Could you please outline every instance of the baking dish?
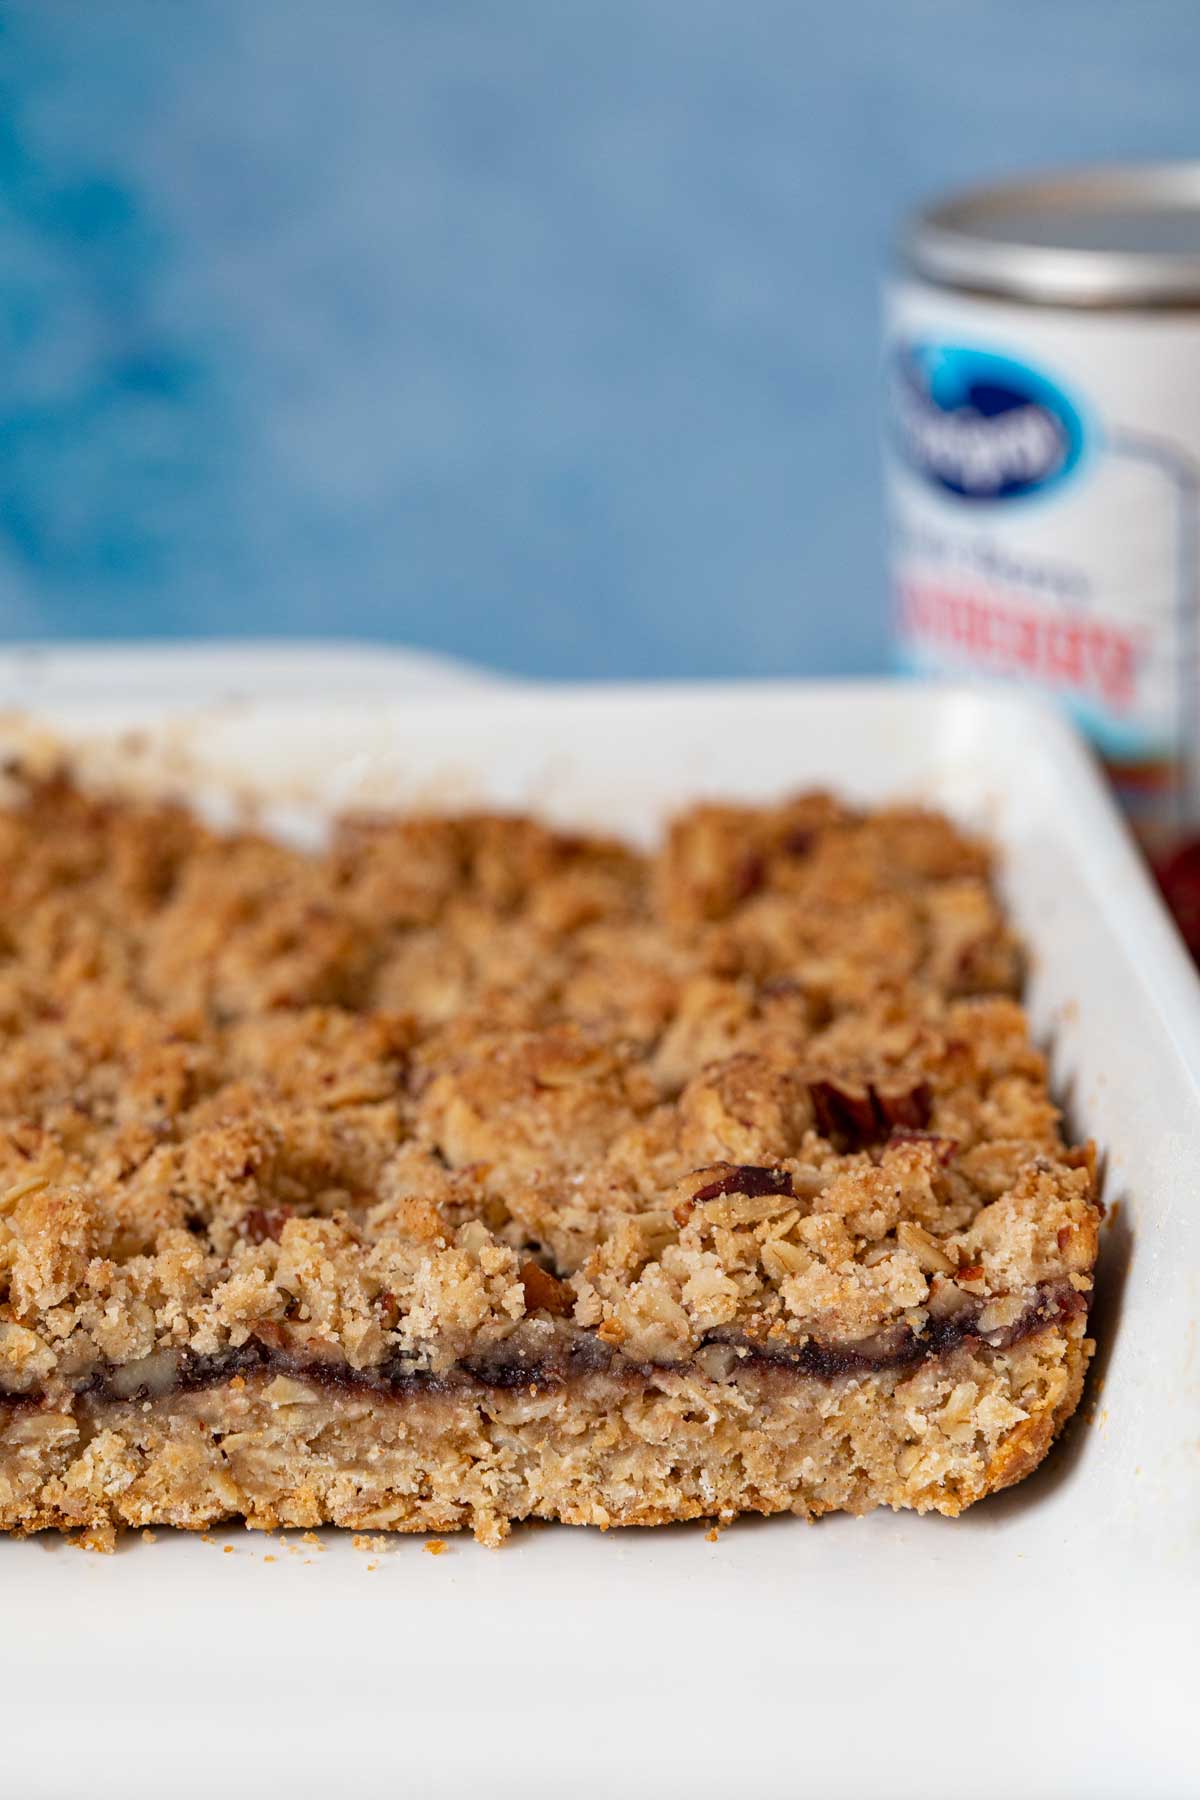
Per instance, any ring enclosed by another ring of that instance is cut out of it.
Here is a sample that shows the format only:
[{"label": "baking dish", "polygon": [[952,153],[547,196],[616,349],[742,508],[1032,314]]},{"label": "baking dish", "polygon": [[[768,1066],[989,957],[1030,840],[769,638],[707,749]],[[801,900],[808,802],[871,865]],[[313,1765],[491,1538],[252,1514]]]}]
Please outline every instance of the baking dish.
[{"label": "baking dish", "polygon": [[[1200,1157],[1200,987],[1087,755],[1058,717],[1014,696],[913,685],[791,683],[596,689],[473,688],[387,699],[377,665],[369,693],[331,692],[317,651],[263,697],[190,678],[187,656],[142,653],[136,679],[41,684],[38,718],[60,736],[88,739],[92,765],[120,779],[183,787],[212,811],[255,800],[277,830],[308,836],[331,807],[487,800],[646,836],[664,811],[701,794],[763,798],[816,781],[866,799],[919,796],[992,833],[1002,845],[1008,900],[1033,952],[1029,1002],[1075,1132],[1095,1136],[1106,1154],[1109,1215],[1096,1327],[1101,1343],[1086,1410],[1036,1478],[954,1521],[906,1516],[739,1524],[711,1542],[691,1527],[642,1534],[528,1529],[499,1554],[459,1541],[435,1559],[411,1541],[367,1553],[328,1533],[320,1550],[230,1531],[207,1542],[165,1534],[106,1559],[39,1542],[0,1543],[0,1707],[10,1779],[29,1794],[75,1792],[85,1745],[89,1793],[252,1791],[325,1792],[334,1780],[362,1792],[493,1793],[725,1792],[735,1783],[829,1796],[906,1795],[967,1782],[976,1795],[1184,1795],[1200,1786],[1200,1758],[1191,1729],[1200,1395],[1195,1339],[1200,1236],[1191,1186]],[[65,1718],[75,1747],[69,1767],[54,1758]]]}]

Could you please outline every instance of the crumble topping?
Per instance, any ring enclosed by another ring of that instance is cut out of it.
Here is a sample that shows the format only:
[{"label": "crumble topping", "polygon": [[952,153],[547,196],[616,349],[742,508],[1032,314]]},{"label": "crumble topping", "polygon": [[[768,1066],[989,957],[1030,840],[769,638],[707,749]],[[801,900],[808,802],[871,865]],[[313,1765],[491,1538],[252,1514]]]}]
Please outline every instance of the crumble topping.
[{"label": "crumble topping", "polygon": [[508,817],[346,819],[321,853],[210,831],[179,807],[85,795],[65,777],[29,785],[0,821],[0,1395],[68,1399],[100,1371],[126,1394],[168,1392],[182,1367],[263,1345],[284,1361],[361,1374],[389,1367],[437,1378],[468,1357],[550,1361],[582,1333],[618,1361],[722,1370],[743,1354],[798,1355],[808,1344],[886,1362],[965,1327],[995,1345],[1090,1285],[1098,1221],[1089,1156],[1066,1147],[1018,1001],[1020,953],[991,890],[989,850],[938,816],[901,806],[863,814],[811,793],[762,809],[701,805],[674,821],[656,855]]}]

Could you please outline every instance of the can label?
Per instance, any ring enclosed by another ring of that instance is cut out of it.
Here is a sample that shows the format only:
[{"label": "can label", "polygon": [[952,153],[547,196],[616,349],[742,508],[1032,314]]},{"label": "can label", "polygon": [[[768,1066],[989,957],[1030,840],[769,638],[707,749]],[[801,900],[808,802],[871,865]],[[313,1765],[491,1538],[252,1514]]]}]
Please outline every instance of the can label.
[{"label": "can label", "polygon": [[1200,317],[1177,313],[1105,313],[1003,303],[907,280],[890,293],[885,347],[886,437],[896,643],[902,666],[914,672],[1012,680],[1038,687],[1065,703],[1110,766],[1129,805],[1149,823],[1181,824],[1200,796],[1197,760],[1197,498],[1200,493]]}]

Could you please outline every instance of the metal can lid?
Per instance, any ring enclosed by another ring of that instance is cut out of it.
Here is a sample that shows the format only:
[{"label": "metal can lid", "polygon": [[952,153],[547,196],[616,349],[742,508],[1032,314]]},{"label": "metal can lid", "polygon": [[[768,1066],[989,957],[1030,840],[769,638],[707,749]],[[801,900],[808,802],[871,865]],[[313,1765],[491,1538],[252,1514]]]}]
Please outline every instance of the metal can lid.
[{"label": "metal can lid", "polygon": [[1200,161],[1086,168],[1052,172],[952,194],[917,213],[901,239],[901,253],[918,272],[936,282],[1049,304],[1106,305],[1168,305],[1200,300]]}]

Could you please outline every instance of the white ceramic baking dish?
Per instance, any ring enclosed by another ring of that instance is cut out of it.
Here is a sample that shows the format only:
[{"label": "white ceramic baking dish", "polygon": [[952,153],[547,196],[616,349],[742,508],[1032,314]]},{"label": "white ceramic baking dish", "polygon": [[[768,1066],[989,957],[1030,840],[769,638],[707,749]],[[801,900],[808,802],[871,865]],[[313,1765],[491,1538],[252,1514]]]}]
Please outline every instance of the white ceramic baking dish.
[{"label": "white ceramic baking dish", "polygon": [[1074,1127],[1104,1147],[1110,1208],[1096,1326],[1101,1344],[1086,1410],[1036,1478],[954,1521],[907,1516],[739,1523],[711,1543],[700,1529],[613,1533],[547,1528],[521,1531],[498,1553],[458,1540],[436,1559],[411,1538],[373,1555],[328,1532],[321,1552],[230,1529],[205,1542],[164,1532],[103,1559],[45,1540],[0,1543],[0,1790],[27,1796],[269,1794],[580,1796],[764,1793],[829,1799],[967,1792],[976,1800],[1180,1796],[1200,1794],[1194,1613],[1200,1564],[1200,1365],[1197,1360],[1197,1285],[1200,1268],[1200,986],[1083,749],[1056,716],[1013,697],[915,686],[801,684],[550,690],[441,686],[435,698],[386,699],[378,660],[359,697],[344,665],[331,698],[318,650],[294,659],[271,691],[186,716],[189,701],[257,686],[177,654],[146,654],[63,688],[42,665],[38,709],[68,736],[140,727],[139,746],[105,753],[128,770],[156,771],[212,800],[232,788],[266,797],[279,829],[310,832],[328,805],[484,798],[645,835],[667,809],[702,795],[764,797],[816,782],[868,799],[917,795],[994,834],[1004,848],[1007,895],[1034,954],[1029,1002]]}]

